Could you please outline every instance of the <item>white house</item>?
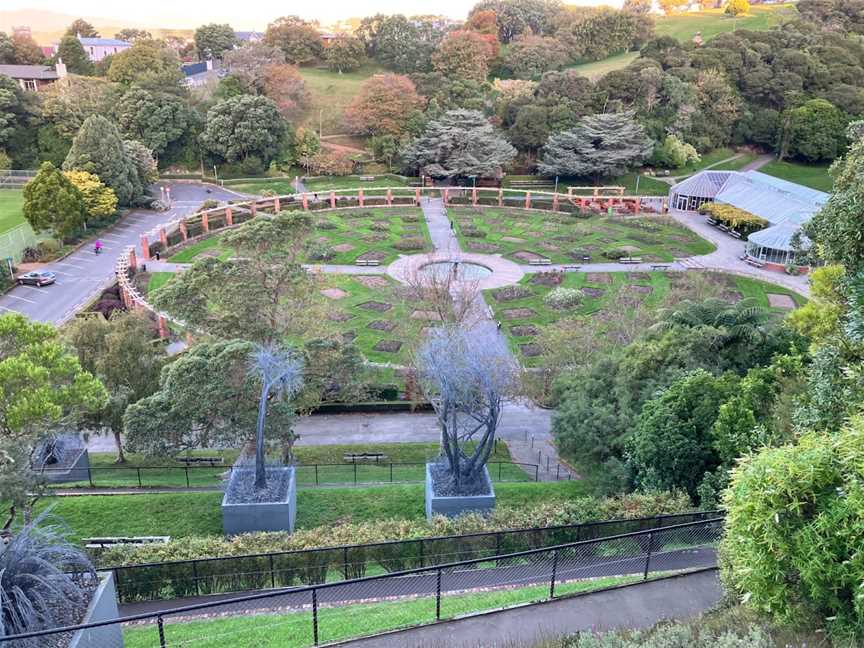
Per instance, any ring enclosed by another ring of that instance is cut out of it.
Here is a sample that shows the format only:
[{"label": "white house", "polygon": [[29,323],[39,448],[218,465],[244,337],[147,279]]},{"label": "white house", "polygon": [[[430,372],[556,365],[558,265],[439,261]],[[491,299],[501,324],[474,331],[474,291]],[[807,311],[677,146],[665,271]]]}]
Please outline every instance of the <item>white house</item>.
[{"label": "white house", "polygon": [[129,42],[117,39],[103,38],[86,38],[79,35],[78,39],[83,47],[89,59],[93,62],[98,62],[110,55],[114,55],[127,49],[133,45]]}]

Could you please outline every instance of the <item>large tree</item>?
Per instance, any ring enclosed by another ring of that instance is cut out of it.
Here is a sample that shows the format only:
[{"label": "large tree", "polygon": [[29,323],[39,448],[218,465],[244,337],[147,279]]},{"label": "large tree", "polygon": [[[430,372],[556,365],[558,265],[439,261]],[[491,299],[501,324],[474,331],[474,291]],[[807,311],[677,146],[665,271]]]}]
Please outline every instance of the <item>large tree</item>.
[{"label": "large tree", "polygon": [[280,114],[287,120],[295,120],[302,116],[311,103],[311,94],[307,88],[305,81],[296,66],[285,64],[273,64],[265,67],[263,71],[262,91],[265,96],[274,102]]},{"label": "large tree", "polygon": [[21,65],[37,65],[44,64],[45,58],[43,51],[31,36],[22,33],[13,35],[11,40],[13,44],[15,55],[15,63]]},{"label": "large tree", "polygon": [[[431,69],[431,56],[439,39],[437,34],[428,39],[423,38],[417,26],[402,14],[388,16],[378,16],[379,21],[371,36],[363,38],[368,54],[375,57],[382,65],[396,72],[402,73],[427,72]],[[373,40],[364,40],[369,37]]]},{"label": "large tree", "polygon": [[374,75],[364,82],[360,90],[346,110],[346,123],[353,132],[374,135],[392,135],[398,137],[404,134],[413,116],[422,110],[425,102],[418,94],[413,82],[407,77],[394,74]]},{"label": "large tree", "polygon": [[104,79],[89,77],[72,76],[67,78],[66,83],[55,83],[41,91],[43,115],[56,129],[59,134],[69,142],[75,137],[85,120],[92,115],[108,115],[116,100],[116,85]]},{"label": "large tree", "polygon": [[314,25],[296,16],[289,16],[280,18],[268,25],[265,36],[265,42],[271,45],[279,47],[284,53],[287,62],[296,65],[308,64],[320,58],[323,51],[323,45],[321,37]]},{"label": "large tree", "polygon": [[101,115],[94,115],[85,120],[74,140],[62,168],[66,170],[83,170],[94,174],[109,187],[114,190],[120,205],[130,205],[142,194],[143,188],[134,161],[130,159],[119,132],[114,124]]},{"label": "large tree", "polygon": [[599,177],[618,175],[639,164],[652,153],[654,145],[642,126],[636,122],[632,112],[593,115],[583,118],[573,129],[552,135],[543,150],[541,159],[537,166],[540,173],[551,176],[556,175],[568,176]]},{"label": "large tree", "polygon": [[122,40],[130,43],[134,43],[140,40],[152,40],[152,35],[149,31],[137,28],[124,28],[113,35],[117,39]]},{"label": "large tree", "polygon": [[548,37],[528,36],[518,38],[511,43],[504,61],[504,64],[514,77],[525,79],[538,79],[546,72],[560,69],[569,61],[568,56],[561,42],[557,39]]},{"label": "large tree", "polygon": [[83,201],[87,220],[103,221],[116,213],[118,201],[117,197],[113,190],[105,185],[97,176],[86,171],[75,170],[63,172],[64,174],[80,193]]},{"label": "large tree", "polygon": [[846,145],[845,131],[847,120],[841,111],[825,99],[813,99],[794,109],[789,111],[787,139],[787,150],[783,152],[811,163],[831,161],[842,154]]},{"label": "large tree", "polygon": [[262,162],[267,163],[276,155],[286,134],[286,125],[275,103],[267,97],[242,95],[221,101],[208,111],[205,128],[198,139],[207,151],[228,162],[244,160],[252,156],[260,158]]},{"label": "large tree", "polygon": [[344,35],[339,35],[328,43],[324,51],[324,59],[329,69],[339,73],[356,70],[364,64],[365,60],[365,49],[362,42],[355,37]]},{"label": "large tree", "polygon": [[123,416],[128,406],[154,393],[159,387],[160,371],[166,359],[164,347],[157,342],[153,324],[147,314],[139,311],[127,312],[115,311],[109,321],[100,316],[78,317],[66,329],[65,334],[72,347],[76,350],[82,367],[101,380],[107,390],[109,396],[105,406],[88,416],[87,423],[97,429],[107,429],[113,433],[118,452],[117,463],[125,462],[122,444]]},{"label": "large tree", "polygon": [[[22,139],[25,143],[28,134],[32,137],[39,122],[39,110],[38,99],[34,94],[22,90],[16,81],[4,75],[0,75],[0,150],[5,149],[15,163],[16,153],[26,154],[25,148],[27,144],[21,145]],[[23,168],[18,165],[14,168]]]},{"label": "large tree", "polygon": [[[22,471],[27,471],[32,454],[40,442],[58,426],[75,424],[84,413],[96,410],[103,406],[107,398],[105,390],[99,381],[82,368],[77,358],[60,343],[56,329],[50,325],[33,322],[18,313],[7,313],[0,316],[0,449],[13,450],[19,462],[9,463],[0,458],[0,472],[20,475]],[[18,490],[20,498],[9,503],[13,517],[16,508],[27,504],[28,493]],[[0,483],[5,481],[5,475],[0,473]],[[25,466],[20,468],[20,460],[25,460]]]},{"label": "large tree", "polygon": [[125,138],[141,142],[149,148],[157,155],[162,155],[174,143],[184,136],[192,123],[193,117],[187,102],[175,95],[156,91],[149,91],[139,88],[131,88],[122,94],[113,106],[112,112],[121,133]]},{"label": "large tree", "polygon": [[57,54],[57,58],[62,60],[70,73],[81,75],[92,75],[94,72],[94,67],[86,53],[80,41],[76,36],[66,35],[61,40],[58,46]]},{"label": "large tree", "polygon": [[279,47],[262,42],[251,42],[235,49],[225,52],[223,59],[225,69],[234,77],[242,82],[247,91],[260,94],[263,90],[266,69],[273,65],[285,64],[285,54]]},{"label": "large tree", "polygon": [[209,23],[201,26],[196,29],[194,35],[195,46],[200,60],[215,59],[221,59],[225,52],[232,50],[237,43],[237,40],[233,28],[228,24]]},{"label": "large tree", "polygon": [[113,55],[107,74],[109,80],[127,85],[135,84],[150,89],[178,92],[182,85],[183,74],[180,68],[180,60],[176,53],[159,41],[151,40],[141,40],[134,43],[131,47]]},{"label": "large tree", "polygon": [[307,214],[296,212],[284,212],[272,217],[259,217],[226,234],[221,241],[237,255],[228,261],[212,258],[202,259],[159,290],[154,297],[154,303],[196,328],[224,337],[237,337],[263,343],[280,341],[290,337],[303,339],[321,330],[325,306],[312,278],[301,265],[312,229],[311,220]]},{"label": "large tree", "polygon": [[78,18],[73,21],[66,30],[65,35],[75,37],[80,36],[86,38],[99,38],[100,34],[91,23],[82,18]]},{"label": "large tree", "polygon": [[495,129],[481,112],[469,110],[454,110],[446,113],[440,118],[429,123],[422,135],[412,142],[402,153],[407,165],[425,175],[436,177],[463,177],[474,176],[493,177],[500,174],[502,167],[510,162],[516,155],[516,151]]},{"label": "large tree", "polygon": [[493,55],[489,44],[479,33],[461,30],[449,33],[441,42],[432,57],[432,63],[435,70],[447,77],[466,80],[471,80],[481,83],[485,82],[488,74],[488,64]]},{"label": "large tree", "polygon": [[497,22],[499,39],[503,43],[508,43],[518,35],[529,33],[541,35],[553,32],[564,8],[563,4],[558,0],[483,0],[474,5],[469,16],[469,23],[477,12],[493,11]]},{"label": "large tree", "polygon": [[87,214],[83,196],[74,184],[49,162],[43,162],[34,178],[25,185],[23,193],[24,201],[22,212],[34,231],[49,231],[59,239],[63,239],[78,230],[85,222]]}]

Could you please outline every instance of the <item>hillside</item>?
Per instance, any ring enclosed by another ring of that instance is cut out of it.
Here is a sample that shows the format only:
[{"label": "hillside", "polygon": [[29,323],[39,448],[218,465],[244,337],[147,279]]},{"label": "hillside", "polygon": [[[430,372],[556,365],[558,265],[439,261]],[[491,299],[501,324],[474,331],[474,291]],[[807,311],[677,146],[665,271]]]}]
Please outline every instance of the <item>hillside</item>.
[{"label": "hillside", "polygon": [[671,36],[681,41],[691,40],[697,32],[701,32],[704,41],[722,33],[743,29],[760,31],[769,29],[782,21],[785,16],[793,16],[798,12],[792,4],[765,6],[752,6],[749,15],[734,18],[728,17],[720,9],[658,17],[656,21],[656,33],[661,36]]}]

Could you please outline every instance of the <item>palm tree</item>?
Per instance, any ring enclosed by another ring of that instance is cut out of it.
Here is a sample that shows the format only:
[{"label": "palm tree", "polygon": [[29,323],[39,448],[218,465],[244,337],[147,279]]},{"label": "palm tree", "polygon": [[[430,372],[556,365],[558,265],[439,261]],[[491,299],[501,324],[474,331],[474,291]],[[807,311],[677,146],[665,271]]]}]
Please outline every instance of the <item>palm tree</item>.
[{"label": "palm tree", "polygon": [[655,331],[665,331],[676,327],[691,328],[711,327],[717,331],[713,345],[716,349],[741,341],[754,342],[764,340],[767,334],[765,326],[771,316],[768,310],[758,305],[754,299],[750,298],[731,304],[721,299],[710,298],[700,302],[686,300],[681,302],[674,307],[661,310],[659,321],[650,328]]},{"label": "palm tree", "polygon": [[267,405],[271,397],[276,398],[291,398],[299,391],[303,383],[303,360],[295,352],[268,345],[262,345],[257,347],[250,357],[250,374],[261,379],[262,385],[257,422],[256,439],[255,481],[254,486],[256,490],[265,489],[266,483],[264,433]]}]

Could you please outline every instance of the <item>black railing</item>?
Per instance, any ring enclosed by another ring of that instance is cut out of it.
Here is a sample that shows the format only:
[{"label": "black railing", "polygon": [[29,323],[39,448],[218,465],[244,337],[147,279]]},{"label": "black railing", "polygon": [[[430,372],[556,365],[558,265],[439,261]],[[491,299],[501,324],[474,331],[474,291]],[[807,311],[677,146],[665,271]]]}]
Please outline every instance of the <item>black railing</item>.
[{"label": "black railing", "polygon": [[340,581],[363,577],[372,573],[390,573],[460,560],[474,559],[570,542],[584,541],[624,533],[629,533],[704,520],[718,515],[719,511],[709,511],[523,529],[516,529],[328,547],[231,556],[105,567],[114,573],[119,601],[126,603],[179,598]]},{"label": "black railing", "polygon": [[[54,482],[48,485],[57,488],[68,488],[79,486],[94,488],[215,488],[219,486],[226,472],[231,472],[233,465],[211,465],[114,466],[93,466],[74,469],[74,473],[83,477],[75,481]],[[425,462],[373,462],[367,463],[348,462],[321,464],[299,464],[295,466],[297,487],[328,485],[354,485],[384,483],[419,483],[425,480]],[[538,481],[540,465],[505,461],[491,461],[487,464],[491,480],[498,482],[513,482]],[[69,469],[46,468],[39,472],[47,476],[67,474]],[[571,479],[569,473],[560,473],[558,478],[562,481]]]},{"label": "black railing", "polygon": [[0,645],[40,645],[26,640],[39,639],[53,644],[71,640],[79,632],[84,632],[91,648],[116,646],[117,631],[123,632],[128,643],[166,648],[216,639],[226,646],[253,645],[264,637],[273,645],[312,646],[404,628],[420,626],[455,617],[570,596],[577,593],[640,582],[654,575],[678,574],[717,567],[715,548],[722,531],[722,517],[703,521],[468,560],[343,581],[284,589],[166,609],[99,622],[0,637]]}]

